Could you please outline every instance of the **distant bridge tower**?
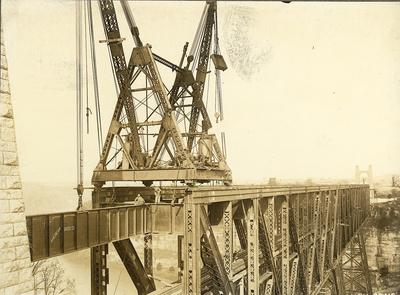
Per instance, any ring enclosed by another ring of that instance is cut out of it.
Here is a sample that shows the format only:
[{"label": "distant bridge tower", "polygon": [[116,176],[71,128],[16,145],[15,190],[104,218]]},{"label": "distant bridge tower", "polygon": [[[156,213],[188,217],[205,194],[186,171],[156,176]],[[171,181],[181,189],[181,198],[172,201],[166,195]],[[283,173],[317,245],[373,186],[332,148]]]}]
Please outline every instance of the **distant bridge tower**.
[{"label": "distant bridge tower", "polygon": [[373,183],[373,174],[372,165],[370,165],[368,166],[368,170],[360,170],[359,166],[357,164],[355,167],[355,183],[358,184],[369,184],[370,188],[370,198],[374,198],[375,194],[375,191]]},{"label": "distant bridge tower", "polygon": [[368,170],[360,170],[359,166],[357,165],[355,168],[355,182],[358,184],[366,183],[367,184],[373,185],[373,174],[372,165],[370,165],[368,166]]}]

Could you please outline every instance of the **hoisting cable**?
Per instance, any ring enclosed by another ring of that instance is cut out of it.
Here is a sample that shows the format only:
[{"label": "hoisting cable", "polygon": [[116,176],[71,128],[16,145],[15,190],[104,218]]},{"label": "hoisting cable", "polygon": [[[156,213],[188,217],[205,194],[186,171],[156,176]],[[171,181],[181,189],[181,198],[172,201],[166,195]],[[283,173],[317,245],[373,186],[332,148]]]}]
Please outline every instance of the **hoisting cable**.
[{"label": "hoisting cable", "polygon": [[206,3],[201,17],[196,32],[194,39],[192,43],[190,51],[189,50],[188,61],[190,58],[190,62],[192,62],[192,66],[191,70],[194,71],[194,69],[196,62],[198,58],[200,47],[200,41],[204,31],[206,21],[207,13],[209,5],[210,4]]},{"label": "hoisting cable", "polygon": [[77,210],[80,210],[82,207],[83,183],[83,149],[82,114],[83,103],[82,98],[82,69],[81,64],[82,50],[81,52],[82,46],[81,42],[82,40],[82,32],[81,19],[82,21],[81,1],[76,1],[76,101],[77,137],[77,186],[76,188],[78,196],[78,203]]},{"label": "hoisting cable", "polygon": [[96,59],[95,46],[94,37],[93,22],[91,2],[90,0],[86,0],[88,17],[89,31],[89,36],[91,56],[92,75],[93,81],[93,88],[94,92],[95,104],[97,132],[98,147],[99,151],[99,155],[101,155],[103,142],[102,131],[102,127],[101,112],[99,98],[99,90],[98,86],[97,69]]},{"label": "hoisting cable", "polygon": [[[224,119],[223,108],[222,94],[221,77],[221,70],[220,70],[216,68],[215,71],[216,80],[215,93],[216,99],[215,103],[216,105],[216,112],[217,124],[218,122],[218,118],[221,122]],[[214,30],[215,28],[214,39],[214,54],[219,55],[221,55],[219,44],[218,27],[217,9],[215,12],[215,23]]]},{"label": "hoisting cable", "polygon": [[89,107],[89,93],[88,72],[88,56],[87,35],[87,23],[86,19],[87,13],[87,7],[84,3],[84,12],[83,16],[84,24],[84,41],[85,47],[84,45],[85,53],[85,85],[86,105],[86,133],[89,134],[89,117],[92,113],[91,109]]},{"label": "hoisting cable", "polygon": [[135,21],[132,13],[130,9],[129,5],[126,0],[120,0],[121,5],[130,29],[131,33],[133,37],[134,41],[136,47],[142,47],[143,45],[141,40],[139,36],[139,31],[137,25]]}]

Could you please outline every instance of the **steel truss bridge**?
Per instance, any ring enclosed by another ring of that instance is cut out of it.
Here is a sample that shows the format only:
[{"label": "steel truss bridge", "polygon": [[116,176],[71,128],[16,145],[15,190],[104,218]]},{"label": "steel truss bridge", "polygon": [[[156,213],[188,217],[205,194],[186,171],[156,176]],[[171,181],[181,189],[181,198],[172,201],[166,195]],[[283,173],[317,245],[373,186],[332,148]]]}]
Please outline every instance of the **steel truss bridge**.
[{"label": "steel truss bridge", "polygon": [[[337,186],[248,186],[164,187],[157,193],[153,187],[141,187],[97,188],[93,193],[93,202],[98,208],[90,210],[27,216],[27,226],[32,260],[36,261],[85,249],[91,248],[91,274],[92,294],[107,294],[108,274],[107,262],[108,246],[111,242],[117,251],[139,294],[283,294],[372,294],[363,236],[360,230],[369,215],[369,185],[341,185]],[[153,275],[153,258],[152,239],[153,235],[175,235],[177,240],[177,252],[179,272],[179,279],[166,287],[156,290]],[[144,236],[144,258],[142,261],[129,238],[137,235]],[[138,193],[146,200],[145,205],[131,205]],[[156,194],[161,194],[162,203],[155,203]]]}]

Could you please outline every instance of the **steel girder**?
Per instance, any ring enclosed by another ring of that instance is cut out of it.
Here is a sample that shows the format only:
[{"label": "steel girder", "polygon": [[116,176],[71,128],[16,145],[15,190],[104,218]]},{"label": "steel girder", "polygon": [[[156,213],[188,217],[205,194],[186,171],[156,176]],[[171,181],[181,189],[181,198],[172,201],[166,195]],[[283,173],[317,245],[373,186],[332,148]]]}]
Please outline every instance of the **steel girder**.
[{"label": "steel girder", "polygon": [[[148,203],[143,206],[127,206],[109,207],[83,211],[26,217],[32,257],[36,260],[58,255],[92,246],[93,264],[93,294],[105,294],[108,277],[106,261],[108,243],[123,240],[133,235],[144,234],[144,262],[138,261],[141,281],[149,281],[148,276],[152,274],[152,237],[157,234],[176,234],[180,252],[178,259],[181,280],[169,288],[158,290],[153,294],[204,294],[208,291],[236,294],[317,294],[322,293],[344,295],[349,285],[349,269],[346,264],[342,264],[342,257],[353,260],[353,265],[362,266],[361,272],[353,269],[352,286],[360,286],[355,282],[368,272],[363,242],[358,233],[369,213],[369,187],[364,185],[343,186],[274,187],[266,186],[197,187],[163,188],[161,194],[166,203],[154,204],[151,190],[147,188],[121,188],[110,198],[107,187],[94,193],[94,204],[114,206],[130,200],[141,191]],[[353,245],[353,252],[346,251],[348,244]],[[356,258],[356,254],[360,254],[362,259]],[[38,252],[40,244],[44,249]],[[97,232],[95,240],[92,232]],[[181,200],[177,203],[175,196]]]}]

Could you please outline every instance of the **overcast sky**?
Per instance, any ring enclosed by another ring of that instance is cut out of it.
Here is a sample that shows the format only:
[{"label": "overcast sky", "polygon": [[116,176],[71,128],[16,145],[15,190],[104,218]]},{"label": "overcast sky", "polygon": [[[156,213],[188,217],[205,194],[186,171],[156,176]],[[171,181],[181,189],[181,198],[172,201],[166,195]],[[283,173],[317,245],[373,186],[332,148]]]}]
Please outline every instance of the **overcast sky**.
[{"label": "overcast sky", "polygon": [[[232,169],[235,182],[258,182],[269,178],[352,177],[357,163],[362,169],[372,164],[376,175],[400,173],[400,141],[399,137],[400,117],[400,3],[273,3],[221,2],[219,7],[220,46],[230,69],[223,73],[223,92],[225,120],[215,131],[225,130],[227,136],[228,162]],[[74,183],[76,175],[75,130],[75,9],[72,1],[40,0],[2,0],[2,20],[7,53],[22,177],[23,181],[47,183]],[[192,41],[204,3],[198,2],[141,2],[130,2],[144,42],[152,44],[153,50],[171,60],[178,62],[184,43]],[[97,44],[103,125],[108,126],[116,98],[105,44]],[[98,160],[95,132],[85,138],[85,183],[90,183],[91,172]],[[123,37],[127,37],[126,52],[130,51],[131,41],[119,5],[116,1]],[[104,39],[97,6],[94,1],[95,39]],[[95,121],[93,115],[90,126],[94,131]]]}]

